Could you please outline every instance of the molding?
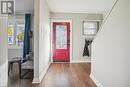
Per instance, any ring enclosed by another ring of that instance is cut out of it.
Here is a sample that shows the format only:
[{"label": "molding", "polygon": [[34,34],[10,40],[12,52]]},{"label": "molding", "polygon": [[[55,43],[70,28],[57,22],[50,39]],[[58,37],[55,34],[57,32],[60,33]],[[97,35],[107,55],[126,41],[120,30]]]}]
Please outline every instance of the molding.
[{"label": "molding", "polygon": [[106,22],[108,18],[113,10],[118,1],[119,0],[114,0],[113,4],[111,8],[108,12],[109,13],[106,13],[105,17],[104,17],[101,25],[93,41],[94,42],[96,38],[101,31],[103,26]]},{"label": "molding", "polygon": [[94,19],[90,19],[84,18],[86,19],[81,19],[82,23],[84,21],[88,21],[97,22],[101,22],[103,20],[101,19],[102,20],[96,19],[98,20]]},{"label": "molding", "polygon": [[110,15],[115,6],[118,1],[119,0],[114,0],[111,8],[106,14],[103,14],[104,18],[103,16],[103,25],[105,23],[107,19]]},{"label": "molding", "polygon": [[39,78],[40,81],[40,83],[46,74],[51,64],[51,62],[49,62],[45,69],[43,71]]},{"label": "molding", "polygon": [[40,78],[34,78],[32,83],[34,84],[39,83],[40,83],[45,76],[51,64],[51,62],[49,62],[45,69],[44,69],[42,73],[39,77]]},{"label": "molding", "polygon": [[91,60],[72,60],[71,63],[91,63]]},{"label": "molding", "polygon": [[14,45],[13,45],[8,45],[8,49],[21,49],[22,51],[23,47]]},{"label": "molding", "polygon": [[32,83],[35,84],[40,83],[39,80],[38,76],[37,78],[33,78],[33,79]]},{"label": "molding", "polygon": [[61,63],[62,64],[63,63],[68,64],[69,63],[70,65],[70,62],[52,62],[53,64],[57,64]]},{"label": "molding", "polygon": [[7,69],[8,65],[8,61],[7,60],[4,64],[0,65],[0,87],[7,87],[8,75],[7,71],[8,73],[8,67]]},{"label": "molding", "polygon": [[97,86],[98,87],[103,87],[103,85],[96,79],[92,73],[91,72],[90,77],[94,82]]}]

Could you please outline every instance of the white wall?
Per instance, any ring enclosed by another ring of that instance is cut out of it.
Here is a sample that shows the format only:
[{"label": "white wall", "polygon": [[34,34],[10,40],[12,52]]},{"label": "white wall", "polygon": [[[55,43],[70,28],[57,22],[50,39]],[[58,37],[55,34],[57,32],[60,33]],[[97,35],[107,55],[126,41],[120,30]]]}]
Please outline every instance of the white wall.
[{"label": "white wall", "polygon": [[39,11],[40,6],[39,3],[40,5],[40,0],[34,0],[34,77],[33,82],[35,83],[39,81],[39,13],[40,9]]},{"label": "white wall", "polygon": [[8,74],[7,76],[7,68],[8,70],[7,66],[7,62],[8,64],[7,59],[8,56],[7,51],[7,19],[5,18],[1,18],[0,16],[0,87],[6,87],[7,85],[7,78]]},{"label": "white wall", "polygon": [[27,13],[25,12],[29,13],[29,12],[33,13],[34,11],[34,0],[15,0],[15,9],[16,13]]},{"label": "white wall", "polygon": [[40,3],[40,20],[39,27],[40,25],[39,30],[39,49],[40,47],[39,52],[39,74],[41,75],[40,78],[42,78],[42,74],[45,72],[46,66],[47,68],[49,63],[50,57],[50,13],[46,0],[41,0]]},{"label": "white wall", "polygon": [[72,24],[73,36],[72,35],[73,40],[72,43],[73,41],[72,54],[72,60],[77,60],[75,61],[79,60],[83,60],[87,59],[82,57],[84,56],[82,56],[85,43],[85,38],[90,38],[91,40],[91,37],[86,36],[88,37],[83,37],[82,34],[82,25],[81,21],[85,20],[83,19],[90,20],[102,20],[102,15],[100,14],[85,14],[71,13],[52,13],[51,16],[52,19],[66,20],[69,19],[67,20],[72,20]]},{"label": "white wall", "polygon": [[[91,76],[94,77],[103,85],[103,87],[130,87],[130,74],[129,76],[130,70],[130,38],[129,40],[130,34],[130,10],[126,10],[130,8],[130,0],[118,0],[118,1],[108,18],[105,23],[102,27],[94,41],[92,45],[93,45],[92,52],[92,72]],[[102,86],[99,86],[97,87],[101,87]]]},{"label": "white wall", "polygon": [[49,65],[50,55],[50,21],[49,17],[50,19],[50,14],[47,3],[46,4],[46,0],[35,0],[35,8],[34,23],[35,24],[34,27],[34,82],[40,82],[45,74]]}]

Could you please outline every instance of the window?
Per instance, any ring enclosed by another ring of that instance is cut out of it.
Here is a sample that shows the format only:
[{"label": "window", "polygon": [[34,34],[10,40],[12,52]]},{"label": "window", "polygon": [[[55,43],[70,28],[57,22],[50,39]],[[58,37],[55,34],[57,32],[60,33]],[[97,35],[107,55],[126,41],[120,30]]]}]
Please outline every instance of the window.
[{"label": "window", "polygon": [[12,23],[8,23],[8,44],[11,45],[13,44],[14,40],[14,24]]},{"label": "window", "polygon": [[24,21],[9,21],[8,24],[8,45],[14,45],[19,46],[23,46],[24,35],[24,31],[25,25]]},{"label": "window", "polygon": [[98,22],[94,21],[83,21],[83,35],[96,35],[96,34],[98,30]]},{"label": "window", "polygon": [[63,25],[57,25],[56,28],[56,49],[67,49],[67,26]]},{"label": "window", "polygon": [[22,23],[17,23],[17,27],[16,32],[17,30],[16,35],[16,44],[20,46],[23,45],[24,35],[24,24]]}]

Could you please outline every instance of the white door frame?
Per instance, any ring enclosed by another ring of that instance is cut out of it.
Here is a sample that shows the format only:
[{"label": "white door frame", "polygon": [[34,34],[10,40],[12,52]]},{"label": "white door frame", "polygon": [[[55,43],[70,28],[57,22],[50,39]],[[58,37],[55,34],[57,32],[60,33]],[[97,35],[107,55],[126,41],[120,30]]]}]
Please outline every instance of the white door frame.
[{"label": "white door frame", "polygon": [[72,33],[73,35],[72,31],[73,33],[72,24],[72,20],[62,19],[51,19],[51,62],[53,62],[53,22],[69,22],[70,24],[70,62],[69,63],[73,62],[72,61],[72,55],[73,57],[72,48],[73,47],[72,44],[73,46],[72,42],[73,44],[72,39]]}]

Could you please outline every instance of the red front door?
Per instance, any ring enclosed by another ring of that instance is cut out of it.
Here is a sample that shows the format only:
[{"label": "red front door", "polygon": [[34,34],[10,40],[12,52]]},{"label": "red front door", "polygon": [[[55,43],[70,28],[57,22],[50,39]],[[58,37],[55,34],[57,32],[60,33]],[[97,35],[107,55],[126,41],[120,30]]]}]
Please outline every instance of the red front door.
[{"label": "red front door", "polygon": [[68,22],[53,22],[53,61],[56,62],[69,62],[70,60],[70,23]]}]

